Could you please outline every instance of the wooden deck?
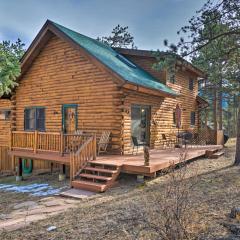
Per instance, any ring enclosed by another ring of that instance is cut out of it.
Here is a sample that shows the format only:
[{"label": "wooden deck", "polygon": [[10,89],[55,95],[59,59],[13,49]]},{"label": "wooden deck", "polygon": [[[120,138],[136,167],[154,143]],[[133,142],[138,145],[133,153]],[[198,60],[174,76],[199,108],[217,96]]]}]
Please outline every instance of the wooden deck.
[{"label": "wooden deck", "polygon": [[111,165],[121,167],[121,172],[133,174],[140,174],[148,176],[152,176],[158,171],[167,168],[173,164],[177,164],[181,161],[180,156],[181,154],[185,154],[185,162],[196,158],[205,156],[206,151],[217,151],[222,149],[224,147],[221,145],[208,145],[206,146],[198,146],[188,147],[187,149],[181,148],[177,149],[153,150],[150,151],[150,165],[145,167],[144,162],[144,158],[143,154],[131,155],[113,155],[97,156],[97,160],[91,161],[91,163]]},{"label": "wooden deck", "polygon": [[[221,145],[193,146],[186,148],[182,148],[159,150],[150,150],[150,161],[148,166],[144,165],[144,158],[143,154],[131,155],[108,155],[98,156],[96,160],[94,153],[96,150],[96,146],[94,138],[89,138],[79,149],[76,153],[64,154],[42,151],[35,152],[31,149],[15,149],[9,152],[12,157],[34,159],[40,159],[70,166],[70,181],[72,187],[90,191],[103,192],[114,185],[118,176],[121,172],[125,173],[142,175],[151,177],[155,177],[157,172],[167,168],[172,165],[175,165],[181,162],[190,160],[207,155],[210,157],[213,153],[217,152],[224,147]],[[21,161],[19,161],[19,169],[21,169]],[[18,171],[18,176],[22,176],[22,173]]]},{"label": "wooden deck", "polygon": [[[89,161],[91,163],[103,165],[109,165],[116,166],[120,167],[121,171],[126,173],[135,174],[151,175],[158,171],[166,168],[173,164],[178,164],[181,160],[180,156],[185,154],[185,162],[199,157],[203,157],[207,151],[221,150],[223,148],[222,145],[209,145],[205,146],[195,146],[186,148],[182,148],[159,150],[150,150],[150,165],[145,167],[144,162],[144,157],[142,153],[135,155],[106,155],[98,156],[96,160]],[[33,159],[39,159],[58,163],[68,165],[70,165],[70,155],[65,153],[63,157],[59,153],[43,152],[34,153],[33,151],[25,150],[13,150],[9,152],[10,156]]]}]

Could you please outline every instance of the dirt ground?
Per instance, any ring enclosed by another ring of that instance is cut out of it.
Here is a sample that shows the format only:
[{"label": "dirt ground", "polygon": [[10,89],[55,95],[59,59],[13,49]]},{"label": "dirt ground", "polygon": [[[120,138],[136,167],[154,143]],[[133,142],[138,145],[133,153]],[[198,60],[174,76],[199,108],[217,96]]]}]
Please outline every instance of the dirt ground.
[{"label": "dirt ground", "polygon": [[[35,223],[20,230],[9,232],[1,231],[0,236],[0,240],[15,239],[105,239],[160,239],[157,232],[149,231],[146,225],[145,218],[156,223],[158,219],[157,218],[161,219],[161,215],[151,214],[157,207],[157,203],[151,200],[154,195],[161,194],[169,183],[169,174],[162,174],[155,179],[149,180],[143,184],[138,184],[135,178],[131,176],[121,175],[120,186],[103,193],[86,199],[80,200],[77,207],[66,212]],[[225,156],[217,159],[207,159],[203,158],[190,162],[187,167],[189,174],[186,178],[186,181],[192,182],[193,174],[196,175],[194,188],[192,189],[191,196],[192,210],[189,218],[193,223],[192,231],[197,239],[240,239],[230,233],[228,229],[222,225],[231,222],[228,216],[233,207],[240,207],[240,168],[232,165],[234,158],[234,141],[230,140],[225,149]],[[39,198],[23,193],[16,193],[2,192],[0,188],[0,214],[9,212],[14,204],[27,200]],[[47,229],[50,226],[56,226],[55,230],[49,232]],[[45,175],[41,180],[46,179]]]}]

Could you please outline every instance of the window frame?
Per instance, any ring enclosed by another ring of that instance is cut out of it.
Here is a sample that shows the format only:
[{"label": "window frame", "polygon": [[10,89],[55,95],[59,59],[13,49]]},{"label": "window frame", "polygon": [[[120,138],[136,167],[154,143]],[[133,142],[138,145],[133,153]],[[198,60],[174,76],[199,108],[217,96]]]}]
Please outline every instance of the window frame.
[{"label": "window frame", "polygon": [[171,74],[168,70],[168,82],[172,84],[176,84],[176,74],[175,73]]},{"label": "window frame", "polygon": [[[196,112],[195,111],[191,111],[190,114],[190,125],[191,127],[195,127],[196,125]],[[194,118],[194,124],[192,121]]]},{"label": "window frame", "polygon": [[140,112],[143,108],[147,109],[148,113],[146,119],[146,125],[147,123],[146,128],[146,145],[149,146],[150,146],[151,130],[151,120],[152,116],[151,113],[152,115],[151,109],[152,111],[152,107],[151,105],[147,105],[134,103],[132,104],[131,105],[131,112],[130,116],[131,120],[131,137],[132,135],[132,109],[135,108],[139,108],[140,110]]},{"label": "window frame", "polygon": [[190,91],[193,91],[194,89],[194,85],[195,79],[192,77],[190,77],[189,80],[189,87],[188,87]]},{"label": "window frame", "polygon": [[176,110],[174,108],[173,113],[173,126],[177,126],[176,119]]},{"label": "window frame", "polygon": [[[46,110],[45,112],[46,107],[39,106],[35,106],[33,107],[25,107],[24,110],[24,131],[30,131],[28,132],[36,131],[45,132],[46,130]],[[34,115],[34,125],[33,129],[27,129],[26,126],[27,125],[26,122],[27,118],[26,120],[26,110],[35,110]],[[44,123],[44,128],[37,128],[37,109],[43,109],[44,111],[44,119],[43,117]]]}]

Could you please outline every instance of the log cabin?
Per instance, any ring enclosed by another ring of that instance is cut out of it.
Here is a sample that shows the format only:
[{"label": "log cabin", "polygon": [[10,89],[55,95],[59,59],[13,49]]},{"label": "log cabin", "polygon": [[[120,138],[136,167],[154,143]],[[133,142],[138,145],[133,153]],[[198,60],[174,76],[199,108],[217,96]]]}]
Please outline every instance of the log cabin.
[{"label": "log cabin", "polygon": [[[112,48],[94,39],[90,38],[54,22],[48,20],[42,28],[27,50],[21,61],[21,75],[18,79],[18,85],[12,92],[10,100],[1,99],[1,108],[8,103],[11,114],[5,122],[0,122],[0,128],[1,134],[0,143],[5,146],[9,143],[12,168],[23,158],[35,159],[40,162],[48,163],[45,167],[49,167],[49,162],[54,162],[64,165],[70,165],[70,175],[72,182],[89,159],[96,159],[96,151],[97,139],[105,132],[111,132],[106,154],[124,156],[133,154],[134,146],[133,138],[140,145],[146,145],[153,149],[160,149],[166,141],[175,140],[177,131],[193,131],[197,132],[200,127],[200,111],[208,103],[198,96],[198,79],[204,76],[203,72],[179,57],[174,76],[166,70],[158,71],[153,69],[153,65],[157,60],[152,51],[134,49]],[[106,169],[113,177],[106,180],[107,176],[98,176],[98,180],[105,180],[110,182],[109,187],[117,176],[119,169],[117,164],[116,169]],[[176,105],[181,109],[181,127],[177,129],[176,116]],[[103,186],[93,186],[89,185],[86,189],[102,191],[107,189]],[[80,148],[75,151],[70,149],[75,141]],[[77,130],[82,132],[81,138],[76,135]],[[86,178],[91,174],[87,171]],[[9,128],[10,135],[6,133]]]}]

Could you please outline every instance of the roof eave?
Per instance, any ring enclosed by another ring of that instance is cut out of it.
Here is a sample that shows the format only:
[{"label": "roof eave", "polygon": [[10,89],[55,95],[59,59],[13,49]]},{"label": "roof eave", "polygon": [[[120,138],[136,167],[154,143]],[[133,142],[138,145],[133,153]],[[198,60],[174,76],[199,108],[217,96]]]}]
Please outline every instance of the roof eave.
[{"label": "roof eave", "polygon": [[143,93],[157,96],[162,97],[164,97],[175,98],[179,96],[179,94],[175,93],[177,94],[171,94],[164,91],[155,89],[148,87],[143,86],[131,83],[131,82],[126,81],[126,82],[122,87],[129,90],[132,90]]}]

